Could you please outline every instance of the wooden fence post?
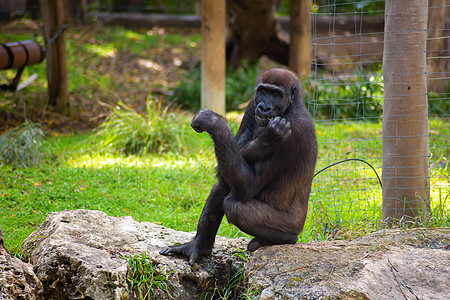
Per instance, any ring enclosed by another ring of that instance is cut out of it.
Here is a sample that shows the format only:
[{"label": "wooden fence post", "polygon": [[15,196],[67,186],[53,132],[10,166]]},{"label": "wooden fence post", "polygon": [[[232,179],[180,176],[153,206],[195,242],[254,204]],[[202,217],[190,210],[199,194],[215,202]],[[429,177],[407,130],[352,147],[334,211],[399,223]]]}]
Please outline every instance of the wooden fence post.
[{"label": "wooden fence post", "polygon": [[202,66],[202,85],[201,104],[202,108],[208,108],[221,115],[225,115],[225,0],[203,0],[202,3]]},{"label": "wooden fence post", "polygon": [[[48,90],[49,104],[54,105],[59,112],[66,114],[70,113],[70,104],[68,94],[68,81],[64,33],[63,33],[49,45],[46,56],[47,58],[47,70]],[[64,0],[41,0],[41,9],[44,26],[44,35],[47,43],[55,34],[65,24],[66,20],[64,5]]]},{"label": "wooden fence post", "polygon": [[311,7],[311,0],[291,0],[290,17],[290,37],[289,60],[289,65],[290,69],[302,77],[306,77],[310,75],[310,63],[309,30],[310,19],[308,11]]}]

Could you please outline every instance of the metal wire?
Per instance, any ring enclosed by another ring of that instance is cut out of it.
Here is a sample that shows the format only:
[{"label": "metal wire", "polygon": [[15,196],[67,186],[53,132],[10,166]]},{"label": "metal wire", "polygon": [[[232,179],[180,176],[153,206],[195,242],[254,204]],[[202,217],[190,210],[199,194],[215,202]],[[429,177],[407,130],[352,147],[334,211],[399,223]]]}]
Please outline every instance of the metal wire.
[{"label": "metal wire", "polygon": [[53,42],[60,37],[63,33],[69,26],[66,22],[65,24],[63,24],[59,30],[55,32],[53,36],[49,39],[46,45],[43,49],[43,51],[45,54],[46,55],[48,49]]},{"label": "metal wire", "polygon": [[[373,224],[373,230],[380,227],[382,215],[382,191],[372,182],[376,179],[381,187],[383,183],[378,174],[381,170],[383,156],[388,154],[382,152],[383,134],[381,123],[384,105],[384,87],[383,76],[379,71],[383,62],[384,40],[384,10],[378,9],[369,11],[366,7],[385,1],[336,1],[331,0],[318,2],[310,9],[310,42],[312,75],[304,90],[309,97],[306,102],[315,122],[319,140],[319,158],[310,199],[310,217],[325,236],[331,227],[336,234],[336,228],[366,228],[368,223]],[[385,134],[384,138],[411,139],[412,142],[417,136],[428,136],[430,178],[423,178],[430,181],[431,208],[442,205],[445,213],[449,208],[445,201],[450,193],[450,95],[448,91],[436,91],[433,87],[448,84],[450,77],[449,68],[443,70],[424,70],[428,76],[429,127],[414,135],[407,135],[400,132],[390,137]],[[441,49],[427,48],[427,62],[442,61],[441,65],[448,65],[450,56],[448,45],[450,29],[448,27],[435,29],[428,28],[428,43],[440,41],[448,44]],[[405,69],[395,75],[399,76],[424,74],[423,70]],[[433,0],[429,8],[444,11],[447,17],[449,5],[439,5]],[[407,28],[394,33],[399,37],[416,34]],[[396,48],[396,53],[405,55],[410,54],[412,50]],[[415,112],[407,116],[412,123],[421,114]],[[404,159],[414,158],[418,155],[412,152],[403,156]],[[405,167],[412,170],[420,166],[411,164]],[[395,209],[404,210],[404,206],[398,205]],[[425,94],[410,92],[412,96]],[[316,176],[322,173],[326,170],[326,176]],[[350,162],[349,166],[342,162]],[[417,201],[425,200],[418,197]]]}]

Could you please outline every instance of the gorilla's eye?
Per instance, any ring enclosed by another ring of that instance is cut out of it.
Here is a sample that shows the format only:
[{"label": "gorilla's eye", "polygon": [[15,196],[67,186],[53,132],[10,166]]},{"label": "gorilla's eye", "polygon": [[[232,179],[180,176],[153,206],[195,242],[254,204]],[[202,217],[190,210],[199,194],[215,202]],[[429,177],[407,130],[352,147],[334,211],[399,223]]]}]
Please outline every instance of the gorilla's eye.
[{"label": "gorilla's eye", "polygon": [[279,91],[274,91],[273,94],[275,97],[281,98],[282,97],[282,93]]}]

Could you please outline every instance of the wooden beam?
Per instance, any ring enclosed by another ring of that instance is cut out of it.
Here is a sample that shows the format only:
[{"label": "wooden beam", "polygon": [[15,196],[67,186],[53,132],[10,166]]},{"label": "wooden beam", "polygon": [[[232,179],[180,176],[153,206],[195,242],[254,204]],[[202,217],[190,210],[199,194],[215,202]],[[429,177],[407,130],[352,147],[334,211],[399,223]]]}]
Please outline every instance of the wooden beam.
[{"label": "wooden beam", "polygon": [[221,115],[225,115],[225,0],[203,0],[202,5],[202,87],[201,104],[202,108],[208,108]]}]

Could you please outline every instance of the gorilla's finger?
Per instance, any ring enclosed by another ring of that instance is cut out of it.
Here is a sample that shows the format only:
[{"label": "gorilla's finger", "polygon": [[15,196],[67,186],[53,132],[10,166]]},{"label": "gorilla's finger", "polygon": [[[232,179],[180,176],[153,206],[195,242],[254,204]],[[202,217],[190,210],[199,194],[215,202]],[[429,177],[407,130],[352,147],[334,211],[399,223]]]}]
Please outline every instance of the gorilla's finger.
[{"label": "gorilla's finger", "polygon": [[191,126],[197,133],[201,133],[205,131],[199,126],[195,124],[191,124]]}]

